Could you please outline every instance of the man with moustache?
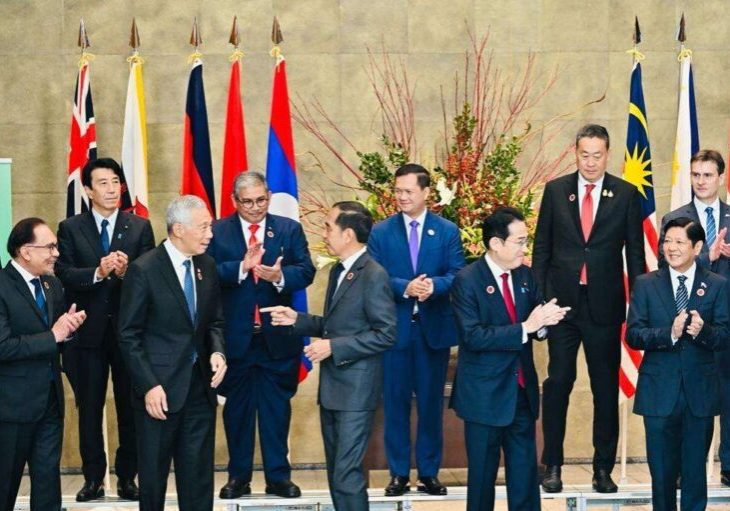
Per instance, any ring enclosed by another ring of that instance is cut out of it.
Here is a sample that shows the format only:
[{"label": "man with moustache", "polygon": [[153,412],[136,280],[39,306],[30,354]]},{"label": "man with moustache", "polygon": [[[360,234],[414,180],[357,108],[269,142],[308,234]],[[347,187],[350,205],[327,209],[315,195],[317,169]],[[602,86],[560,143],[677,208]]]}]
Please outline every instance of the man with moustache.
[{"label": "man with moustache", "polygon": [[226,372],[223,319],[219,284],[214,260],[205,253],[212,237],[212,218],[205,203],[197,196],[185,195],[172,200],[166,209],[168,239],[130,264],[123,283],[119,319],[119,339],[121,351],[130,373],[133,390],[132,403],[137,434],[140,500],[139,509],[143,511],[161,511],[164,507],[170,462],[174,459],[179,510],[210,511],[213,505],[213,461],[217,398],[215,392]]},{"label": "man with moustache", "polygon": [[583,345],[593,396],[594,413],[593,424],[593,487],[596,492],[612,493],[618,490],[610,475],[615,463],[619,431],[618,408],[618,379],[621,354],[620,334],[626,311],[626,291],[624,287],[624,249],[630,289],[637,276],[645,271],[644,245],[639,191],[631,184],[606,172],[609,152],[609,134],[603,126],[588,124],[577,132],[575,152],[577,172],[547,182],[540,207],[533,253],[534,275],[546,300],[557,298],[559,304],[572,308],[564,320],[549,329],[549,353],[548,376],[543,385],[543,420],[544,448],[541,460],[547,467],[541,484],[546,492],[562,491],[561,467],[564,461],[563,448],[569,399],[576,376],[576,360],[579,347]]},{"label": "man with moustache", "polygon": [[117,495],[126,500],[138,500],[139,493],[135,480],[137,472],[137,457],[129,375],[121,356],[118,343],[117,320],[122,282],[130,262],[154,247],[154,236],[149,220],[119,210],[122,170],[116,161],[110,158],[101,158],[87,162],[81,172],[82,183],[90,202],[90,210],[61,221],[58,230],[60,256],[56,265],[56,273],[65,287],[68,303],[76,303],[88,316],[75,341],[63,353],[64,368],[74,391],[78,408],[79,445],[85,482],[75,497],[80,503],[105,496],[103,482],[107,467],[104,447],[103,416],[109,376],[111,371],[115,402],[119,443],[115,458],[115,471],[117,478]]},{"label": "man with moustache", "polygon": [[[662,221],[662,233],[659,240],[664,240],[665,225],[672,220],[682,217],[688,217],[702,226],[706,233],[706,243],[704,243],[697,259],[699,265],[730,279],[730,236],[727,231],[730,226],[730,208],[719,196],[719,190],[725,185],[725,163],[719,151],[704,149],[693,155],[690,162],[690,177],[694,197],[691,202],[665,215]],[[724,350],[716,354],[721,384],[720,443],[719,455],[721,464],[721,481],[723,485],[730,486],[730,350]],[[659,267],[666,266],[665,254],[659,250]]]},{"label": "man with moustache", "polygon": [[685,216],[666,222],[663,243],[664,254],[668,266],[637,278],[630,302],[627,327],[627,341],[632,348],[644,351],[635,398],[634,413],[643,416],[646,433],[646,452],[652,480],[652,505],[655,510],[677,510],[677,477],[681,475],[681,510],[686,511],[701,511],[707,507],[706,459],[712,438],[714,417],[720,410],[720,387],[714,353],[725,349],[730,331],[730,312],[728,308],[728,280],[695,263],[705,239],[704,230],[698,222]]},{"label": "man with moustache", "polygon": [[411,401],[415,393],[418,416],[415,455],[420,490],[432,495],[445,495],[447,490],[438,479],[443,447],[443,393],[451,345],[457,344],[457,333],[449,293],[454,276],[465,264],[458,227],[451,222],[428,211],[427,202],[430,192],[430,175],[422,165],[405,164],[395,172],[395,195],[400,211],[374,227],[368,242],[368,253],[388,271],[396,304],[398,333],[396,345],[384,353],[384,385],[385,445],[391,479],[385,490],[385,496],[399,496],[410,490],[409,478],[411,463]]},{"label": "man with moustache", "polygon": [[330,272],[323,316],[299,313],[284,305],[262,308],[261,313],[271,313],[272,326],[292,326],[296,334],[320,337],[305,348],[305,354],[311,361],[320,363],[320,381],[318,399],[329,486],[334,506],[337,511],[367,511],[368,507],[367,484],[361,467],[382,387],[383,370],[381,354],[395,343],[396,327],[395,306],[387,272],[367,254],[367,242],[372,226],[372,218],[368,210],[359,202],[345,201],[334,205],[325,218],[324,240],[330,252],[341,260]]},{"label": "man with moustache", "polygon": [[250,493],[256,428],[258,422],[267,493],[287,498],[299,497],[302,491],[291,480],[291,469],[288,458],[288,448],[291,407],[290,401],[297,389],[303,344],[301,336],[292,335],[290,329],[271,326],[268,316],[259,314],[261,308],[273,305],[292,305],[292,292],[304,289],[311,284],[315,273],[304,232],[300,224],[288,218],[268,213],[271,195],[261,172],[248,171],[238,175],[234,182],[232,199],[237,212],[221,220],[213,226],[213,238],[207,252],[215,259],[222,290],[224,313],[226,319],[225,334],[228,371],[218,393],[226,397],[223,413],[229,456],[229,480],[219,493],[222,499],[234,499]]},{"label": "man with moustache", "polygon": [[63,433],[64,398],[58,354],[63,343],[83,324],[86,314],[73,303],[66,313],[62,284],[53,274],[54,265],[58,257],[58,247],[56,237],[44,221],[38,218],[27,218],[18,222],[12,229],[7,242],[7,249],[12,259],[0,274],[0,510],[13,510],[26,462],[29,468],[31,486],[30,506],[35,511],[61,511],[60,463]]}]

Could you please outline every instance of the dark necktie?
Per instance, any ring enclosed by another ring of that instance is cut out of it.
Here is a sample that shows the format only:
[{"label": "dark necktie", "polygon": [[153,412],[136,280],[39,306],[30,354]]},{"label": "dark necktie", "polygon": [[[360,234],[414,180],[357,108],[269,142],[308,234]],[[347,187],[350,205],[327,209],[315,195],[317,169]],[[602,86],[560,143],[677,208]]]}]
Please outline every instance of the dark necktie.
[{"label": "dark necktie", "polygon": [[687,308],[689,300],[688,290],[685,284],[687,277],[683,275],[679,275],[677,278],[679,282],[677,287],[675,300],[676,308],[678,313]]},{"label": "dark necktie", "polygon": [[43,293],[42,288],[41,282],[40,278],[35,278],[31,280],[34,287],[34,295],[35,301],[41,313],[43,319],[46,325],[48,325],[48,315],[46,307],[46,300]]},{"label": "dark necktie", "polygon": [[107,219],[103,219],[101,223],[101,229],[100,238],[102,249],[105,255],[108,255],[110,250],[110,243],[109,234],[107,229],[109,222]]},{"label": "dark necktie", "polygon": [[709,206],[705,208],[706,216],[706,232],[707,246],[711,247],[715,240],[716,236],[716,225],[713,213],[713,208]]},{"label": "dark necktie", "polygon": [[[517,323],[517,315],[515,305],[509,285],[509,273],[504,273],[501,275],[502,281],[502,296],[510,319],[513,324]],[[518,383],[521,388],[525,388],[524,375],[521,364],[518,360],[518,370],[517,377]]]},{"label": "dark necktie", "polygon": [[[586,190],[581,209],[581,226],[585,241],[588,241],[593,225],[593,201],[591,193],[596,186],[594,183],[585,185]],[[587,284],[587,265],[585,264],[581,267],[580,282],[583,284]]]},{"label": "dark necktie", "polygon": [[330,277],[328,285],[326,300],[326,306],[325,310],[329,307],[331,303],[337,288],[339,277],[344,270],[343,264],[341,262],[334,266],[330,274]]}]

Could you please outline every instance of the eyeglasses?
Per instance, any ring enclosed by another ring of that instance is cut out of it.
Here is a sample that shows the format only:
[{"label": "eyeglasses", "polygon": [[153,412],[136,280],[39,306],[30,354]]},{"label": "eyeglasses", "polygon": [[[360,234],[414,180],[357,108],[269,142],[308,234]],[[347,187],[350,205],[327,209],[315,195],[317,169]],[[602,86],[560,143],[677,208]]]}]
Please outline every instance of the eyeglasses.
[{"label": "eyeglasses", "polygon": [[269,199],[268,197],[260,197],[254,200],[250,199],[241,199],[235,195],[234,197],[235,201],[240,204],[246,209],[251,209],[255,206],[260,207],[264,207],[268,203]]},{"label": "eyeglasses", "polygon": [[24,245],[31,248],[36,248],[45,249],[51,254],[53,254],[53,252],[58,251],[58,244],[54,243],[49,243],[51,244],[43,245]]}]

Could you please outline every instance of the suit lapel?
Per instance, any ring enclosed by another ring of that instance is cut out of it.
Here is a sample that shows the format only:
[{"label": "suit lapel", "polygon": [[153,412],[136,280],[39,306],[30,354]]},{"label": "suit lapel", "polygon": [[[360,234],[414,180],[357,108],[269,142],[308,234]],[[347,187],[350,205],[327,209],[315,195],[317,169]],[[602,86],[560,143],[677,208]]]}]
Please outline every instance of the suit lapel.
[{"label": "suit lapel", "polygon": [[270,266],[274,265],[278,257],[282,255],[281,250],[280,234],[279,232],[278,225],[271,215],[267,214],[266,221],[266,228],[263,234],[263,247],[265,251],[262,260],[263,264]]},{"label": "suit lapel", "polygon": [[689,311],[698,309],[698,303],[701,299],[701,297],[698,293],[700,288],[703,288],[702,297],[705,293],[703,290],[707,288],[706,275],[705,270],[698,265],[696,265],[696,270],[693,285],[689,295],[689,300],[687,308]]},{"label": "suit lapel", "polygon": [[41,279],[45,294],[47,312],[48,316],[48,325],[50,328],[53,324],[55,315],[54,302],[55,302],[52,289],[47,277],[43,276]]},{"label": "suit lapel", "polygon": [[491,302],[490,307],[493,311],[498,312],[502,317],[502,321],[506,324],[510,324],[511,320],[505,304],[504,298],[500,290],[501,289],[485,259],[482,256],[479,260],[479,267],[483,278],[481,279],[485,286],[482,290],[488,302]]},{"label": "suit lapel", "polygon": [[131,219],[131,215],[120,210],[118,213],[117,218],[110,242],[110,252],[113,251],[122,250],[126,242],[126,237]]},{"label": "suit lapel", "polygon": [[101,245],[101,241],[99,232],[97,228],[95,220],[90,210],[89,212],[85,213],[81,229],[89,244],[98,259],[101,259],[104,255]]},{"label": "suit lapel", "polygon": [[209,280],[202,270],[201,256],[193,256],[194,273],[193,277],[196,291],[196,324],[198,324],[198,319],[201,313],[207,306],[207,299],[209,295],[207,291],[207,287]]},{"label": "suit lapel", "polygon": [[598,226],[608,218],[610,218],[610,212],[612,208],[614,191],[614,186],[613,178],[614,177],[607,173],[604,176],[604,182],[599,197],[593,197],[594,200],[598,199],[598,206],[597,210],[589,238],[589,241],[596,231]]},{"label": "suit lapel", "polygon": [[511,271],[513,284],[515,305],[518,322],[522,318],[526,318],[529,314],[529,305],[527,292],[529,291],[527,282],[524,277],[524,272],[519,268]]},{"label": "suit lapel", "polygon": [[[440,233],[435,228],[433,218],[433,213],[427,212],[424,220],[418,254],[416,271],[414,276],[424,273],[421,269],[424,263],[424,259],[428,250],[435,242]],[[401,223],[405,230],[405,225],[401,222]],[[410,249],[409,251],[409,257],[410,255]]]},{"label": "suit lapel", "polygon": [[164,245],[160,245],[158,248],[158,257],[160,261],[160,272],[176,298],[179,306],[182,308],[184,315],[188,320],[189,324],[193,325],[189,312],[185,295],[171,260]]},{"label": "suit lapel", "polygon": [[355,262],[348,271],[344,273],[344,276],[331,301],[327,310],[328,315],[334,309],[339,301],[342,297],[357,279],[360,273],[360,270],[364,267],[367,260],[367,253],[363,253]]},{"label": "suit lapel", "polygon": [[[26,282],[18,271],[13,267],[11,263],[8,263],[4,269],[13,280],[17,289],[41,321],[45,321],[32,293],[31,292]],[[49,304],[49,293],[46,293],[46,303]],[[49,313],[48,320],[50,322],[52,317]]]},{"label": "suit lapel", "polygon": [[578,171],[576,171],[569,180],[565,181],[568,183],[568,187],[565,191],[565,199],[567,202],[570,215],[573,220],[576,230],[577,228],[578,237],[585,242],[582,229],[580,217],[580,203],[578,191]]},{"label": "suit lapel", "polygon": [[[410,257],[409,241],[404,219],[404,215],[402,212],[398,212],[393,218],[395,225],[395,234],[399,241],[396,246],[404,247],[404,252],[407,263],[407,267],[412,271],[414,276],[417,274],[413,270],[413,266]],[[416,264],[420,263],[420,251],[421,247],[419,247],[419,260]]]},{"label": "suit lapel", "polygon": [[670,317],[674,318],[677,314],[673,288],[669,269],[665,268],[660,270],[656,273],[655,284],[657,293]]}]

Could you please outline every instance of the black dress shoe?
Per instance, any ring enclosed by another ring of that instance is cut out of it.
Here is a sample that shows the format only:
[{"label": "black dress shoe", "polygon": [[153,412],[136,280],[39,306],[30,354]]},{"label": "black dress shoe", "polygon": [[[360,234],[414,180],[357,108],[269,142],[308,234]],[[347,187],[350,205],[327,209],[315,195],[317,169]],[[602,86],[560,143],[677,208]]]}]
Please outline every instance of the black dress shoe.
[{"label": "black dress shoe", "polygon": [[730,487],[730,471],[721,471],[721,478],[720,480],[722,485]]},{"label": "black dress shoe", "polygon": [[619,489],[612,479],[609,471],[605,469],[597,469],[594,473],[592,484],[594,491],[601,493],[616,493]]},{"label": "black dress shoe", "polygon": [[561,478],[561,466],[546,466],[545,472],[542,479],[541,485],[544,491],[548,493],[557,493],[562,491],[563,485]]},{"label": "black dress shoe", "polygon": [[389,484],[385,489],[385,496],[388,497],[400,496],[407,492],[409,492],[411,489],[409,482],[409,478],[406,476],[393,476]]},{"label": "black dress shoe", "polygon": [[442,484],[440,482],[437,477],[419,477],[420,484],[417,487],[418,491],[424,492],[433,495],[447,495],[447,488]]},{"label": "black dress shoe", "polygon": [[229,481],[221,488],[219,496],[222,499],[237,499],[244,495],[248,495],[251,493],[250,482],[235,478],[229,478]]},{"label": "black dress shoe", "polygon": [[82,487],[79,491],[76,496],[76,502],[85,502],[102,498],[105,496],[104,488],[102,482],[86,481]]},{"label": "black dress shoe", "polygon": [[122,499],[132,501],[139,501],[139,490],[134,480],[133,479],[127,480],[122,479],[118,479],[117,486],[117,495]]},{"label": "black dress shoe", "polygon": [[265,493],[275,495],[284,498],[297,498],[301,496],[301,491],[299,487],[290,480],[283,480],[275,483],[267,483],[265,490]]}]

